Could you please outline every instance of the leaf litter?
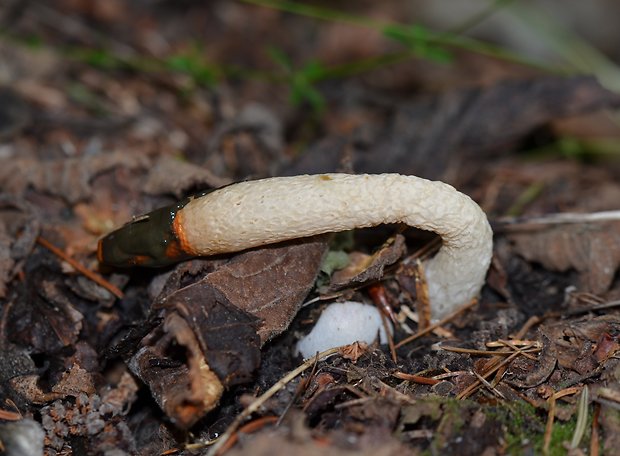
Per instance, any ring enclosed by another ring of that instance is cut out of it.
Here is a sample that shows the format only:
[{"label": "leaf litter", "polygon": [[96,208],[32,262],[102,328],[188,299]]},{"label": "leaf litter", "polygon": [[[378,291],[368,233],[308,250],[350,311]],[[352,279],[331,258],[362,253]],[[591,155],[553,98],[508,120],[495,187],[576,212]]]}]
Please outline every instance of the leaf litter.
[{"label": "leaf litter", "polygon": [[[418,454],[427,451],[445,454],[519,454],[570,447],[611,452],[617,447],[620,368],[618,364],[619,224],[612,222],[525,225],[541,215],[617,210],[619,169],[613,161],[551,157],[529,159],[522,150],[546,144],[558,124],[563,134],[583,134],[593,119],[618,106],[619,97],[588,76],[551,76],[535,72],[509,80],[489,80],[483,70],[506,71],[506,63],[488,60],[465,76],[480,83],[437,90],[428,85],[431,73],[399,72],[398,88],[387,70],[318,84],[331,110],[322,117],[288,104],[280,89],[255,79],[217,81],[216,87],[199,86],[197,68],[182,74],[142,68],[130,58],[145,49],[162,61],[189,44],[191,35],[211,39],[210,54],[228,63],[233,48],[239,61],[269,69],[269,62],[233,33],[250,14],[272,25],[260,30],[302,58],[308,52],[305,34],[318,30],[319,24],[264,8],[233,4],[227,6],[189,5],[199,20],[188,22],[175,6],[160,4],[149,12],[121,0],[112,9],[89,8],[78,2],[56,2],[16,11],[12,34],[21,39],[34,29],[44,31],[47,51],[39,53],[17,41],[2,44],[6,57],[1,108],[0,203],[0,442],[10,454],[19,454],[12,433],[38,435],[46,454],[213,454],[212,441],[231,454],[272,454],[274,450],[299,454]],[[421,250],[433,250],[427,234],[385,226],[347,246],[349,265],[330,275],[330,285],[319,290],[314,286],[331,243],[328,235],[211,259],[196,259],[165,270],[99,271],[123,293],[120,300],[35,241],[41,236],[91,270],[96,270],[96,238],[129,218],[189,194],[244,179],[283,174],[345,170],[362,172],[396,171],[449,180],[480,201],[497,228],[494,263],[479,304],[437,327],[429,326],[415,301],[421,289],[411,265]],[[316,319],[323,302],[341,298],[378,303],[397,327],[389,346],[355,344],[302,363],[290,349]],[[114,68],[112,55],[92,54],[81,60],[63,54],[61,43],[91,44],[100,37],[92,22],[110,33],[115,24],[134,24],[118,30],[110,49],[124,49],[125,64]],[[506,214],[520,216],[516,229],[502,224]],[[144,15],[163,28],[155,32],[146,21],[132,20]],[[76,16],[81,27],[65,27]],[[316,55],[338,55],[319,48]],[[255,34],[258,21],[244,33]],[[166,40],[153,39],[165,29]]]}]

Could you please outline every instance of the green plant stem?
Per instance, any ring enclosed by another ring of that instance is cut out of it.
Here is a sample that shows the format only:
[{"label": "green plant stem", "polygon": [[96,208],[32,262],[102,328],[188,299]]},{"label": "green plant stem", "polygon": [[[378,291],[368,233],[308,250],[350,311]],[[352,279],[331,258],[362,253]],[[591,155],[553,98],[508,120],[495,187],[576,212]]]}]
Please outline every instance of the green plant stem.
[{"label": "green plant stem", "polygon": [[501,9],[516,0],[494,0],[492,4],[485,8],[481,11],[470,17],[460,24],[449,29],[447,33],[454,35],[461,35],[481,23]]},{"label": "green plant stem", "polygon": [[[307,17],[326,21],[342,23],[375,30],[381,33],[388,27],[402,27],[402,34],[410,33],[409,25],[392,22],[374,20],[361,16],[346,13],[336,10],[282,0],[240,0],[245,3],[266,7]],[[428,31],[427,44],[445,46],[472,52],[498,59],[531,67],[552,73],[562,72],[557,68],[544,63],[538,62],[502,48],[482,41],[454,34]]]}]

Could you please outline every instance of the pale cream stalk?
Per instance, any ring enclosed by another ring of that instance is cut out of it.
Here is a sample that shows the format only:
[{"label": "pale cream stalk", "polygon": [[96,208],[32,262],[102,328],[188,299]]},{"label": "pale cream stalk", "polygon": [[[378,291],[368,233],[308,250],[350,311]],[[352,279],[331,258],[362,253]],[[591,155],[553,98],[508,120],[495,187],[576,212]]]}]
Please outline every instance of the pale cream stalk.
[{"label": "pale cream stalk", "polygon": [[492,232],[485,214],[473,200],[445,183],[396,174],[363,175],[323,174],[272,178],[235,184],[190,201],[176,216],[175,225],[185,247],[198,256],[233,252],[273,243],[330,232],[335,232],[390,223],[401,223],[438,233],[442,239],[442,246],[437,254],[425,263],[424,267],[434,319],[440,318],[479,295],[492,255]]}]

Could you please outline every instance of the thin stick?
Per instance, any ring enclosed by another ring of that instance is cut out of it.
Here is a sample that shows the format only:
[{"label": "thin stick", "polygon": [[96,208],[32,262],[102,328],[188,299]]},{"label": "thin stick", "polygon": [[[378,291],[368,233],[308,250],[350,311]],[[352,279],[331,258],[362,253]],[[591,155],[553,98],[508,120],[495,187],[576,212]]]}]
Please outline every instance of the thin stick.
[{"label": "thin stick", "polygon": [[556,401],[561,398],[565,396],[575,394],[579,392],[582,388],[574,387],[570,387],[556,392],[550,396],[548,400],[549,406],[547,421],[545,429],[544,437],[543,454],[549,454],[550,443],[551,443],[553,427],[555,416]]},{"label": "thin stick", "polygon": [[[449,346],[439,345],[440,349],[453,352],[473,355],[492,356],[508,356],[514,354],[516,350],[504,351],[480,350]],[[520,351],[524,354],[540,352],[541,348],[539,347],[534,347]]]},{"label": "thin stick", "polygon": [[555,416],[556,396],[552,394],[548,401],[549,403],[548,413],[547,420],[545,428],[543,443],[543,454],[549,454],[549,449],[551,441]]},{"label": "thin stick", "polygon": [[[497,385],[506,371],[501,369],[506,366],[519,355],[523,355],[529,347],[522,349],[513,345],[509,348],[515,348],[514,352],[503,360],[500,356],[495,356],[489,360],[487,370],[480,375],[485,379],[495,372],[499,373],[494,383]],[[480,382],[477,380],[470,385],[457,396],[457,399],[464,399],[470,395],[480,386]]]},{"label": "thin stick", "polygon": [[407,258],[403,261],[406,265],[418,259],[423,260],[427,259],[430,255],[438,250],[441,246],[441,236],[433,239],[420,248]]},{"label": "thin stick", "polygon": [[397,363],[397,356],[394,343],[393,335],[390,327],[388,323],[387,318],[380,309],[379,312],[386,335],[391,356],[394,363]]},{"label": "thin stick", "polygon": [[102,277],[86,268],[68,255],[41,236],[37,236],[37,243],[49,250],[64,261],[71,265],[74,269],[83,275],[104,288],[120,299],[124,296],[121,290]]},{"label": "thin stick", "polygon": [[599,456],[600,449],[599,434],[598,430],[599,426],[598,422],[599,420],[600,408],[601,408],[600,404],[595,404],[594,409],[592,421],[592,425],[590,445],[590,456]]},{"label": "thin stick", "polygon": [[543,228],[550,225],[597,222],[616,221],[620,220],[620,210],[614,210],[612,211],[606,211],[587,213],[557,213],[534,217],[506,217],[497,219],[491,222],[495,232],[513,231]]},{"label": "thin stick", "polygon": [[[515,351],[519,351],[527,358],[531,360],[536,361],[537,358],[533,356],[528,354],[527,350],[523,349],[522,351],[520,348],[513,344],[509,341],[500,339],[499,342],[510,348],[511,348]],[[540,351],[540,348],[539,350],[536,351]]]},{"label": "thin stick", "polygon": [[445,324],[457,316],[461,313],[477,304],[477,300],[473,299],[467,304],[455,310],[438,322],[433,324],[429,326],[423,330],[416,333],[408,337],[395,345],[396,350],[397,349],[404,345],[413,341],[431,332],[438,327]]},{"label": "thin stick", "polygon": [[578,309],[574,309],[564,312],[564,315],[571,316],[586,313],[591,311],[604,310],[611,308],[620,306],[620,300],[610,301],[605,303],[597,304],[582,308]]},{"label": "thin stick", "polygon": [[531,316],[525,323],[519,331],[514,335],[514,339],[522,339],[532,327],[541,322],[542,320],[540,317],[536,316]]},{"label": "thin stick", "polygon": [[23,419],[23,415],[21,415],[21,413],[9,411],[8,410],[0,409],[0,419],[8,421],[18,421]]},{"label": "thin stick", "polygon": [[[490,360],[491,365],[488,370],[480,374],[483,378],[488,377],[496,372],[504,366],[511,362],[520,354],[520,350],[512,354],[499,363],[497,363],[501,358],[497,357]],[[456,396],[459,401],[468,397],[480,386],[480,382],[477,380]]]},{"label": "thin stick", "polygon": [[473,373],[481,384],[485,386],[488,390],[495,394],[498,397],[503,400],[506,400],[505,396],[498,390],[492,385],[483,377],[478,373],[474,371],[473,372]]},{"label": "thin stick", "polygon": [[440,382],[440,380],[436,379],[413,374],[410,374],[403,372],[398,371],[391,374],[393,377],[415,383],[429,385],[434,385]]}]

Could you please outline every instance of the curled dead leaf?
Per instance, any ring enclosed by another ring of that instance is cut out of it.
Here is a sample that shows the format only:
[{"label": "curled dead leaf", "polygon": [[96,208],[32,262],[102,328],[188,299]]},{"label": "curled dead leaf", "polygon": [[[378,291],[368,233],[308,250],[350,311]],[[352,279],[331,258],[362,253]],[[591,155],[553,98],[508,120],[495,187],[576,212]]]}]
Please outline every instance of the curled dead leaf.
[{"label": "curled dead leaf", "polygon": [[608,223],[561,225],[535,231],[511,234],[509,238],[515,243],[515,251],[529,261],[539,262],[548,269],[558,271],[565,271],[572,268],[579,272],[581,291],[601,294],[608,291],[620,263],[620,222],[608,222]]}]

